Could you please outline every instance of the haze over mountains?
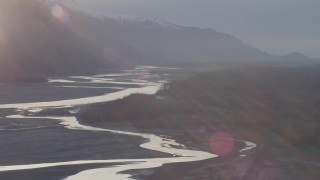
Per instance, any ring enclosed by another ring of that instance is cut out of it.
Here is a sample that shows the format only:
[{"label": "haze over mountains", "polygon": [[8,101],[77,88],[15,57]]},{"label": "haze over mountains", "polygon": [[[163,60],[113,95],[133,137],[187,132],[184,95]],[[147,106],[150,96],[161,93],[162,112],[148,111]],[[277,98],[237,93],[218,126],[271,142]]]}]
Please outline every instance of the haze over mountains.
[{"label": "haze over mountains", "polygon": [[91,14],[72,8],[65,7],[60,4],[44,4],[34,0],[4,0],[0,2],[1,35],[0,64],[1,76],[0,81],[18,81],[33,80],[42,77],[62,75],[95,73],[101,69],[114,70],[120,67],[126,68],[135,65],[170,65],[175,63],[188,62],[198,63],[205,62],[234,62],[257,61],[274,61],[286,59],[304,60],[310,60],[307,56],[292,54],[283,58],[263,51],[249,45],[230,35],[218,32],[212,29],[203,29],[191,27],[183,27],[161,21],[154,21],[143,19],[118,19],[101,16],[97,17],[97,14]]},{"label": "haze over mountains", "polygon": [[44,76],[92,73],[96,71],[98,67],[106,63],[98,48],[93,45],[86,42],[76,34],[69,29],[65,24],[52,16],[48,7],[37,1],[31,0],[4,0],[0,2],[0,13],[1,43],[0,56],[1,66],[0,64],[1,81],[22,81],[34,79]]},{"label": "haze over mountains", "polygon": [[[78,2],[82,0],[0,0],[0,139],[0,179],[111,179],[237,179],[244,180],[289,179],[320,179],[320,78],[320,59],[311,59],[298,51],[284,56],[274,55],[249,45],[233,36],[210,29],[180,26],[160,20],[150,20],[142,18],[109,17],[107,12],[99,13],[83,10],[67,2]],[[156,6],[166,0],[139,0],[139,2],[152,2]],[[104,4],[114,0],[96,0]],[[97,6],[93,0],[82,1]],[[170,4],[181,0],[167,0]],[[180,3],[184,9],[187,3]],[[125,0],[113,2],[130,2]]]},{"label": "haze over mountains", "polygon": [[[88,27],[87,32],[95,35],[96,41],[107,46],[112,49],[117,49],[119,54],[126,54],[126,48],[123,48],[123,44],[133,52],[139,55],[136,61],[144,63],[155,63],[175,61],[192,62],[232,61],[270,60],[276,58],[274,56],[250,46],[235,38],[226,34],[217,32],[211,29],[189,28],[175,25],[161,21],[153,21],[145,19],[115,19],[106,17],[102,17],[100,20],[96,20],[96,22],[90,22],[90,25],[85,24],[80,29]],[[98,27],[104,26],[103,30]]]}]

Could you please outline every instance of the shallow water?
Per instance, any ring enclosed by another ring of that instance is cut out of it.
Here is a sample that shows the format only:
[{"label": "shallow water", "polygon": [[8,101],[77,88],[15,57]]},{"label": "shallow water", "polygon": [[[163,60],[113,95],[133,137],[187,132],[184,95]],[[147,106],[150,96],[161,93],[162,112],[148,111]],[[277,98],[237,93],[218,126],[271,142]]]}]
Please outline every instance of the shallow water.
[{"label": "shallow water", "polygon": [[[17,114],[8,115],[7,118],[16,119],[49,119],[56,120],[67,129],[74,130],[100,132],[106,132],[145,139],[146,143],[140,144],[140,147],[147,150],[161,152],[169,155],[165,158],[147,158],[119,159],[83,160],[59,162],[52,162],[33,164],[5,166],[5,165],[0,166],[0,172],[27,170],[52,167],[91,164],[122,163],[120,165],[102,168],[89,169],[65,178],[68,179],[77,179],[81,180],[94,179],[117,179],[121,180],[132,179],[130,174],[120,173],[129,170],[145,169],[159,167],[165,164],[172,163],[183,163],[195,161],[199,161],[216,157],[216,155],[206,152],[194,150],[190,150],[186,148],[182,144],[178,144],[175,140],[161,137],[154,134],[140,133],[100,128],[79,124],[72,110],[69,116],[47,116],[43,117],[33,116],[26,116],[22,113],[27,112],[35,114],[44,110],[54,108],[73,108],[79,110],[77,106],[81,106],[94,103],[104,102],[117,100],[136,93],[151,94],[155,94],[161,86],[168,79],[161,79],[161,76],[153,76],[147,72],[151,69],[157,69],[157,67],[138,67],[135,71],[131,71],[132,75],[131,82],[127,80],[130,74],[126,72],[115,74],[107,74],[90,77],[70,77],[65,79],[51,80],[51,83],[61,83],[61,87],[66,86],[72,87],[72,83],[79,83],[76,78],[88,81],[83,88],[90,87],[90,83],[105,82],[111,83],[119,85],[134,84],[142,86],[136,88],[116,87],[120,91],[104,94],[97,96],[68,99],[56,101],[49,101],[26,103],[0,104],[0,109],[8,109],[12,108],[17,110]],[[241,151],[245,151],[255,147],[254,144],[248,142],[246,147]],[[144,83],[137,83],[137,80],[143,82]],[[124,83],[123,78],[127,78]],[[81,86],[76,87],[81,88]]]}]

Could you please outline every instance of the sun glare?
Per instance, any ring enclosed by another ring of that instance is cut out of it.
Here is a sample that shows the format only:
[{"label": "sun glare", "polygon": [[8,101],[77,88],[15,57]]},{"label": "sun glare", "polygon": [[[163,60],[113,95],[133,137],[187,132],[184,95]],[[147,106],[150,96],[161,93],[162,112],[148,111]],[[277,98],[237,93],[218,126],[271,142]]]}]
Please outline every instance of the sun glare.
[{"label": "sun glare", "polygon": [[65,23],[69,22],[70,18],[69,14],[64,7],[63,7],[59,5],[53,5],[51,8],[51,14],[60,21]]}]

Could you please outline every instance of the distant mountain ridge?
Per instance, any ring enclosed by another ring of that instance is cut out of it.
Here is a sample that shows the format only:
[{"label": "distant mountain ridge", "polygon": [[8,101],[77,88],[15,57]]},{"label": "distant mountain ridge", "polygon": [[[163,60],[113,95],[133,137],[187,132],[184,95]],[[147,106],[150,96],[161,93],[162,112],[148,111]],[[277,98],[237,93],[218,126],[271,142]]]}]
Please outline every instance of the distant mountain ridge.
[{"label": "distant mountain ridge", "polygon": [[[86,12],[77,8],[73,1],[60,1],[48,0],[44,1],[32,0],[1,0],[0,8],[0,82],[32,81],[52,76],[95,73],[101,69],[110,70],[133,67],[137,65],[170,65],[178,63],[239,62],[251,62],[284,61],[288,63],[292,61],[304,61],[310,58],[300,54],[293,54],[283,57],[268,53],[249,45],[230,35],[210,29],[204,29],[193,27],[185,27],[159,20],[150,20],[142,18],[121,18],[109,17],[102,13],[94,13]],[[69,6],[62,5],[69,4]]]},{"label": "distant mountain ridge", "polygon": [[[86,20],[90,20],[90,22],[81,22],[75,17],[74,24],[78,24],[77,29],[81,31],[80,35],[86,34],[91,36],[91,41],[99,43],[117,51],[118,54],[126,54],[128,50],[136,55],[127,58],[137,63],[149,64],[173,62],[206,62],[229,61],[248,61],[271,60],[276,59],[277,56],[267,53],[247,44],[236,38],[230,35],[213,30],[208,28],[204,29],[193,27],[185,27],[159,20],[151,20],[140,18],[119,18],[109,17],[103,14],[95,13],[76,12],[76,16],[80,14],[87,16]],[[124,49],[121,45],[125,47]]]},{"label": "distant mountain ridge", "polygon": [[309,61],[312,59],[310,58],[304,54],[302,53],[297,52],[293,52],[287,55],[283,56],[283,59],[290,61]]},{"label": "distant mountain ridge", "polygon": [[[121,42],[135,51],[140,55],[140,62],[147,63],[178,61],[187,62],[206,62],[229,61],[241,62],[242,61],[250,62],[261,61],[286,61],[287,57],[278,56],[266,52],[247,44],[233,36],[224,33],[218,32],[210,28],[206,28],[186,27],[173,24],[162,20],[154,19],[148,19],[139,17],[117,16],[113,16],[106,13],[86,12],[84,10],[83,14],[97,19],[101,24],[105,24],[105,30],[100,29],[104,35],[108,35]],[[305,55],[297,57],[294,57],[293,61],[313,60]],[[94,25],[90,27],[94,30]],[[95,36],[100,37],[99,33]],[[121,48],[115,48],[117,49],[121,51]],[[110,38],[108,41],[111,42]]]}]

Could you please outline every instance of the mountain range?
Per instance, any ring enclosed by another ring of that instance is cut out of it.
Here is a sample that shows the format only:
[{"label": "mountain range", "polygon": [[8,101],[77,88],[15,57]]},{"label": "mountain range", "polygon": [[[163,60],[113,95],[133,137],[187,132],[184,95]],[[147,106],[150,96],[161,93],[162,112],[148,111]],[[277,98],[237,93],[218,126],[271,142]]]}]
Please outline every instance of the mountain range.
[{"label": "mountain range", "polygon": [[52,76],[79,74],[91,74],[103,70],[116,70],[120,68],[128,68],[137,65],[169,65],[177,63],[246,62],[277,61],[290,60],[307,62],[311,59],[299,53],[294,53],[284,57],[270,54],[247,44],[233,36],[210,29],[204,29],[193,27],[185,27],[158,20],[157,21],[140,18],[113,18],[100,14],[85,11],[59,3],[47,2],[42,2],[35,0],[1,0],[0,5],[0,82],[32,81]]},{"label": "mountain range", "polygon": [[[84,22],[83,16],[76,16],[73,20],[76,25],[74,31],[78,30],[80,36],[90,38],[86,39],[97,44],[101,44],[106,47],[112,56],[116,56],[125,61],[141,64],[164,64],[174,62],[204,62],[239,61],[248,61],[275,60],[277,56],[267,53],[247,44],[236,38],[227,34],[218,32],[212,29],[204,29],[193,27],[184,27],[176,25],[163,21],[157,21],[140,18],[127,19],[119,18],[111,18],[107,16],[98,16],[95,14],[88,14],[87,18]],[[80,17],[83,19],[78,19]]]}]

